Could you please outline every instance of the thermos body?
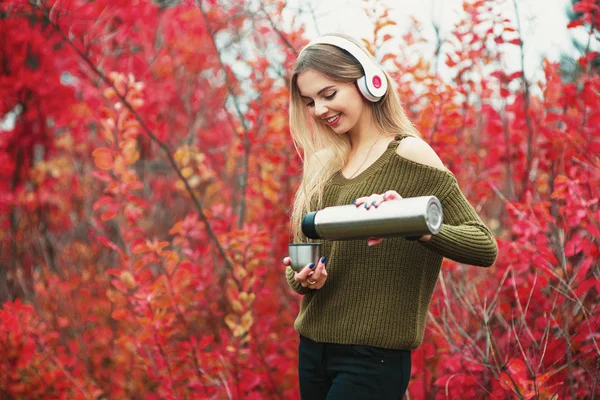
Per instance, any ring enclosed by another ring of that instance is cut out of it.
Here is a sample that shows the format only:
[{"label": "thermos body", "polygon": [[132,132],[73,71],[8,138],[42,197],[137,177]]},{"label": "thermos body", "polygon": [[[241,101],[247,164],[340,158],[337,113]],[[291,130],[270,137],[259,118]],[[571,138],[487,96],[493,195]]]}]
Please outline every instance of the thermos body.
[{"label": "thermos body", "polygon": [[328,207],[318,211],[309,213],[304,216],[302,222],[302,230],[305,236],[311,239],[339,240],[360,239],[372,237],[419,237],[426,234],[438,234],[441,228],[443,219],[442,205],[436,196],[421,196],[396,200],[383,201],[377,208],[373,207],[367,210],[363,205],[358,207],[353,204],[340,206]]}]

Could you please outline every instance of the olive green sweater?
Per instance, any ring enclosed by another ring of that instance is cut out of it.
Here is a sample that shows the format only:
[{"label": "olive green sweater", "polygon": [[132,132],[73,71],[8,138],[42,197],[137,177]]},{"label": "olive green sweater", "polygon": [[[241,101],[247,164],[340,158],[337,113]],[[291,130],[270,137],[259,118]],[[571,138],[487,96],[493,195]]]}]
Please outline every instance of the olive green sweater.
[{"label": "olive green sweater", "polygon": [[440,232],[427,242],[413,241],[402,238],[387,238],[377,246],[369,247],[366,239],[340,241],[316,240],[322,244],[322,254],[327,256],[327,281],[321,289],[304,288],[295,280],[292,268],[286,267],[286,278],[292,289],[303,296],[300,311],[294,325],[298,333],[316,341],[344,344],[362,344],[394,349],[415,350],[422,342],[428,309],[444,256],[461,263],[489,267],[496,261],[497,245],[489,229],[485,226],[461,191],[452,172],[414,162],[398,155],[395,150],[403,136],[398,134],[380,158],[354,179],[346,179],[339,170],[325,186],[323,207],[348,204],[360,197],[395,189],[402,197],[436,195],[443,206],[443,224]]}]

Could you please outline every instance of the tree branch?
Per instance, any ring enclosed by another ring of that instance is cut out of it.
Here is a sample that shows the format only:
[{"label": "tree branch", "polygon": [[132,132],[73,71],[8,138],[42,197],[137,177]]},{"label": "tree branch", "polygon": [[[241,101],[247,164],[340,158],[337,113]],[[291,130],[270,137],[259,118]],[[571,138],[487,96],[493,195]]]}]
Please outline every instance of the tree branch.
[{"label": "tree branch", "polygon": [[532,180],[534,174],[532,171],[532,151],[534,131],[530,113],[530,95],[529,84],[526,78],[524,60],[524,46],[522,30],[520,22],[518,7],[515,0],[513,1],[516,17],[517,30],[519,37],[520,61],[522,76],[521,75],[524,91],[524,113],[526,125],[528,133],[526,155],[526,165],[523,173],[520,197],[522,199],[528,187],[528,182]]},{"label": "tree branch", "polygon": [[203,223],[204,223],[210,238],[215,243],[220,254],[223,258],[227,268],[232,270],[233,268],[226,254],[224,249],[213,230],[208,219],[204,213],[204,208],[190,186],[187,180],[182,174],[168,146],[163,142],[151,131],[137,112],[124,96],[97,66],[91,61],[89,57],[78,48],[73,43],[62,30],[62,29],[51,20],[46,10],[38,5],[38,8],[47,22],[55,30],[78,55],[106,85],[112,88],[125,107],[129,110],[138,122],[140,126],[150,139],[156,143],[165,153],[169,162],[179,178],[183,181],[187,191],[191,198]]},{"label": "tree branch", "polygon": [[221,57],[221,54],[215,40],[215,33],[208,17],[204,9],[202,0],[195,0],[202,14],[218,58],[221,69],[223,70],[227,87],[243,129],[243,136],[244,154],[242,160],[242,174],[239,183],[241,190],[241,197],[238,214],[238,229],[242,229],[245,218],[246,190],[248,178],[249,159],[250,149],[250,142],[248,136],[248,127],[236,96],[226,68]]}]

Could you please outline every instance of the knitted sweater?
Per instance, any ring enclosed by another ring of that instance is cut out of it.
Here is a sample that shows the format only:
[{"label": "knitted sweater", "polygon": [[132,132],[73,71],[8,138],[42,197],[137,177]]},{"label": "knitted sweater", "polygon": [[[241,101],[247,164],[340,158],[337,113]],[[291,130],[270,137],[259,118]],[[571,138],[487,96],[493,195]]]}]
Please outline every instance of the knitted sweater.
[{"label": "knitted sweater", "polygon": [[346,179],[339,170],[327,183],[324,192],[323,207],[348,204],[360,197],[395,189],[403,198],[434,195],[441,201],[443,210],[443,224],[440,232],[426,242],[409,240],[402,238],[387,238],[379,244],[369,248],[366,239],[338,241],[320,240],[323,255],[327,256],[327,280],[321,289],[304,288],[294,278],[294,271],[288,266],[285,273],[288,282],[292,289],[303,296],[300,311],[294,324],[295,331],[315,341],[343,344],[362,344],[394,349],[413,350],[422,343],[428,309],[444,256],[461,263],[481,266],[491,266],[497,257],[497,245],[489,229],[485,226],[461,191],[453,174],[449,171],[418,163],[402,157],[395,150],[404,135],[397,135],[382,155],[356,178]]}]

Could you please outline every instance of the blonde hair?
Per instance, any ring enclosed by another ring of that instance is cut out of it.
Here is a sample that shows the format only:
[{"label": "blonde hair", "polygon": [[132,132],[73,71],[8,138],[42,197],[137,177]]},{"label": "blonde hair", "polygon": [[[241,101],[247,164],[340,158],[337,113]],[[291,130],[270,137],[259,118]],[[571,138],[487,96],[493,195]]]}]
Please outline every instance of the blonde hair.
[{"label": "blonde hair", "polygon": [[[298,57],[293,69],[289,87],[290,91],[289,120],[291,134],[295,148],[303,162],[303,175],[295,197],[290,219],[294,242],[306,242],[307,238],[301,233],[301,218],[307,213],[322,208],[324,187],[326,182],[338,171],[342,168],[348,159],[351,148],[349,137],[345,135],[338,135],[320,121],[316,121],[310,116],[302,99],[297,83],[298,74],[308,70],[312,70],[322,74],[334,81],[352,83],[365,74],[360,63],[347,51],[329,44],[313,44],[302,51]],[[373,103],[368,101],[376,127],[384,134],[390,136],[401,133],[417,136],[421,136],[405,113],[390,76],[384,71],[388,84],[388,92],[377,102]],[[326,36],[334,35],[349,40],[361,48],[369,58],[373,59],[363,45],[350,36],[337,33],[333,33]]]}]

